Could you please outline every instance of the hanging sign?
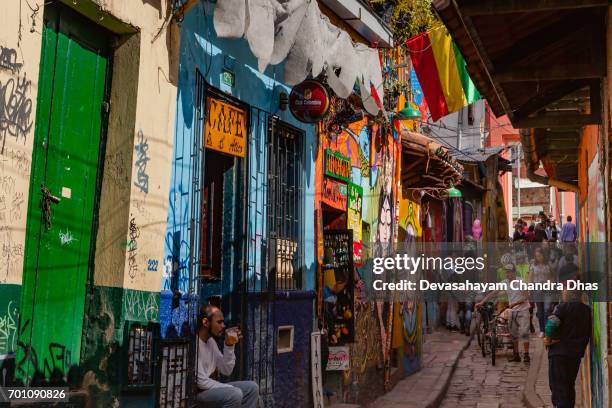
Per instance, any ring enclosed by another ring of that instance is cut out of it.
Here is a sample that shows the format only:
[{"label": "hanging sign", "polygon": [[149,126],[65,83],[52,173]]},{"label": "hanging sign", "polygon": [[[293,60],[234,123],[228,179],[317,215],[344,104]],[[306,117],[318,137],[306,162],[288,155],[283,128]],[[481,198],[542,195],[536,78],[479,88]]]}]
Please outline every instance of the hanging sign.
[{"label": "hanging sign", "polygon": [[323,185],[321,201],[331,207],[342,211],[346,211],[347,205],[347,185],[327,177],[323,177]]},{"label": "hanging sign", "polygon": [[361,186],[352,183],[348,183],[347,215],[347,228],[353,230],[353,259],[355,263],[360,263],[362,256],[362,212],[363,190]]},{"label": "hanging sign", "polygon": [[322,379],[321,354],[321,332],[313,332],[311,335],[311,378],[313,401],[313,408],[324,408],[324,401]]},{"label": "hanging sign", "polygon": [[329,350],[328,360],[327,362],[326,371],[335,371],[346,370],[350,369],[350,360],[349,347],[345,346],[331,347],[330,345]]},{"label": "hanging sign", "polygon": [[247,133],[246,124],[246,111],[234,105],[219,100],[209,96],[206,99],[206,121],[204,130],[205,134],[205,147],[214,150],[240,157],[245,157],[246,151],[246,137]]},{"label": "hanging sign", "polygon": [[346,182],[349,182],[351,177],[351,163],[349,158],[344,156],[341,154],[330,149],[325,149],[325,175],[339,179]]},{"label": "hanging sign", "polygon": [[320,82],[313,80],[306,80],[293,87],[289,97],[289,107],[292,114],[300,121],[306,123],[315,123],[323,119],[329,111],[330,101],[329,95],[326,88]]}]

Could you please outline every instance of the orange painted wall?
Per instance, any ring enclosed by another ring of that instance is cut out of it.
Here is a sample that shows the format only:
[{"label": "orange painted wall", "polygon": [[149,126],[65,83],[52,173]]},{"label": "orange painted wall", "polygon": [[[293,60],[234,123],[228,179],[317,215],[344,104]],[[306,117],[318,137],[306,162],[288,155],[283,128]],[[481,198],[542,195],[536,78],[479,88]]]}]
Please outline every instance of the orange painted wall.
[{"label": "orange painted wall", "polygon": [[598,146],[598,139],[599,127],[596,125],[588,125],[583,130],[581,137],[579,148],[578,171],[579,197],[579,205],[580,207],[584,206],[586,199],[588,187],[588,173],[587,175],[588,168],[597,152]]}]

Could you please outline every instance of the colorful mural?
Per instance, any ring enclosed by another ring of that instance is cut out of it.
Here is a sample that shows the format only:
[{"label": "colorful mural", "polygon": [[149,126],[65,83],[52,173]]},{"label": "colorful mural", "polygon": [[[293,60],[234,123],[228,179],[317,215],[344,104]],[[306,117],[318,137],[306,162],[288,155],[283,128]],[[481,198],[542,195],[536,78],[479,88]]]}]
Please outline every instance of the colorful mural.
[{"label": "colorful mural", "polygon": [[[373,124],[364,119],[343,127],[336,127],[334,131],[321,127],[316,167],[315,204],[317,219],[317,236],[322,237],[325,226],[339,227],[328,222],[332,213],[336,220],[338,207],[328,202],[326,190],[331,178],[325,175],[324,166],[325,151],[331,151],[349,159],[351,167],[351,177],[347,182],[348,194],[343,228],[353,229],[355,242],[354,251],[355,259],[360,259],[355,268],[355,342],[350,344],[351,356],[351,367],[343,377],[341,392],[345,401],[355,401],[356,396],[376,384],[384,388],[390,384],[391,354],[394,349],[401,354],[402,364],[407,374],[412,374],[420,368],[423,305],[419,298],[399,299],[395,302],[369,302],[361,298],[359,287],[364,285],[359,272],[371,258],[391,255],[395,242],[408,251],[416,251],[416,245],[422,235],[420,219],[421,208],[416,202],[403,197],[398,189],[401,148],[397,134],[386,132],[377,124]],[[367,369],[377,364],[384,366],[384,374],[374,382]],[[359,332],[364,325],[375,330],[378,341],[374,342],[376,353],[372,349],[372,333],[362,337]],[[321,263],[323,254],[320,238],[318,257]],[[334,374],[329,374],[326,387],[333,387],[329,378]],[[361,249],[356,243],[362,239]]]},{"label": "colorful mural", "polygon": [[[421,361],[422,330],[423,308],[422,300],[413,292],[411,292],[408,299],[402,299],[401,312],[398,317],[401,319],[401,343],[397,344],[394,338],[394,346],[401,346],[403,366],[405,373],[409,375],[414,373],[420,369]],[[409,254],[415,254],[422,236],[422,227],[420,219],[421,209],[419,204],[405,197],[404,193],[400,188],[399,213],[398,249],[404,251]]]},{"label": "colorful mural", "polygon": [[[590,401],[592,407],[608,406],[608,379],[606,374],[605,363],[607,356],[607,330],[606,313],[607,303],[598,298],[603,295],[598,292],[592,296],[590,304],[593,314],[593,334],[588,353],[587,364],[590,370]],[[605,242],[606,235],[603,203],[604,199],[603,183],[600,168],[599,153],[596,153],[588,169],[588,193],[586,197],[586,240],[590,244],[587,256],[588,266],[586,270],[599,275],[605,268],[605,258],[595,255],[598,250],[591,245],[600,242]]]}]

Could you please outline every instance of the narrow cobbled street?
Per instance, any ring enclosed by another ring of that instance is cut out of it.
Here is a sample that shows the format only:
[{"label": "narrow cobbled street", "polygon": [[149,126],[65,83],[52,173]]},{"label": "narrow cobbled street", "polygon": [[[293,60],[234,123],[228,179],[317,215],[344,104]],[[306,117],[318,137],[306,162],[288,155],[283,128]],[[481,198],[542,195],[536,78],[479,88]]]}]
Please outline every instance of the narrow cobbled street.
[{"label": "narrow cobbled street", "polygon": [[530,364],[523,363],[507,362],[507,351],[498,351],[496,365],[492,366],[490,357],[483,358],[475,337],[468,348],[464,350],[453,375],[446,395],[439,407],[444,408],[468,407],[487,408],[512,408],[527,407],[522,401],[522,394]]}]

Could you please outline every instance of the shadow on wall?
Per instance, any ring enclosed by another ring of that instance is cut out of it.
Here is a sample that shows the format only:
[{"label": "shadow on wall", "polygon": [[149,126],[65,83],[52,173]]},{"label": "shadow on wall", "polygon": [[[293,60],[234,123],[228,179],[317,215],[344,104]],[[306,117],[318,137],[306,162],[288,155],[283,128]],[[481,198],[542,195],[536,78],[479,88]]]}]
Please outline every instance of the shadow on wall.
[{"label": "shadow on wall", "polygon": [[[225,89],[220,77],[223,69],[230,69],[235,75],[235,85],[231,90],[232,95],[246,103],[276,115],[282,119],[305,130],[312,129],[296,123],[289,111],[278,111],[278,96],[281,90],[288,93],[290,89],[282,85],[284,65],[268,67],[262,75],[257,69],[257,62],[245,40],[221,39],[216,36],[212,21],[212,7],[207,3],[199,2],[187,14],[181,24],[180,64],[178,81],[177,112],[177,121],[174,145],[173,162],[165,247],[165,261],[160,315],[163,335],[179,335],[186,315],[185,303],[189,282],[189,217],[192,200],[191,181],[192,166],[189,159],[192,155],[193,133],[196,128],[196,70],[201,73],[208,84],[221,90]],[[207,282],[207,296],[221,293],[221,282]],[[307,139],[304,144],[307,150],[306,159],[315,158],[314,140]],[[249,167],[264,168],[264,155],[252,154],[249,160],[256,160]],[[310,181],[312,169],[306,164],[306,180]],[[314,132],[306,131],[307,138],[314,138]],[[314,256],[308,267],[314,268]]]}]

